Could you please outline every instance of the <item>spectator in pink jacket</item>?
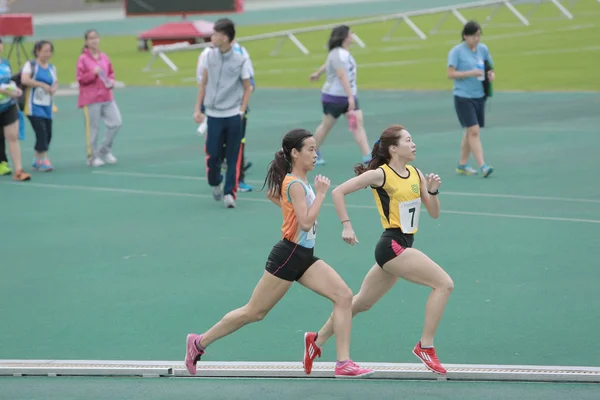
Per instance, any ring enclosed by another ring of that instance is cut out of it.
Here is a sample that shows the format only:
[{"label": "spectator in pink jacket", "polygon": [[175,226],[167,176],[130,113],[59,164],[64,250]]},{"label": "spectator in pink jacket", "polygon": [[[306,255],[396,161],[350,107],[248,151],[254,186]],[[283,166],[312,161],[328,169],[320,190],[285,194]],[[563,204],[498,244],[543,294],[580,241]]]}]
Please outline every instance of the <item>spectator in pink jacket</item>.
[{"label": "spectator in pink jacket", "polygon": [[[83,108],[85,120],[86,139],[88,159],[88,166],[99,167],[106,163],[114,165],[117,161],[112,152],[114,139],[122,124],[121,115],[113,96],[114,78],[114,71],[109,56],[99,50],[99,36],[96,30],[88,30],[85,34],[85,46],[78,60],[77,67],[77,80],[79,84],[78,108]],[[107,128],[101,147],[97,145],[101,119]]]}]

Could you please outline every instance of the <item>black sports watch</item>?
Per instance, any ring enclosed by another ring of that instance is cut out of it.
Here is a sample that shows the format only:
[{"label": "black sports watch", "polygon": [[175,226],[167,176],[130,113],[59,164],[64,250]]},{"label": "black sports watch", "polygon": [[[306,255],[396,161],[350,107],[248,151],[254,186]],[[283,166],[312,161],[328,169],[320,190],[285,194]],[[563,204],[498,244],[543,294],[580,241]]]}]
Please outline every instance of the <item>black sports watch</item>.
[{"label": "black sports watch", "polygon": [[439,189],[435,189],[437,190],[434,192],[430,192],[428,189],[428,193],[433,196],[437,196],[439,193]]}]

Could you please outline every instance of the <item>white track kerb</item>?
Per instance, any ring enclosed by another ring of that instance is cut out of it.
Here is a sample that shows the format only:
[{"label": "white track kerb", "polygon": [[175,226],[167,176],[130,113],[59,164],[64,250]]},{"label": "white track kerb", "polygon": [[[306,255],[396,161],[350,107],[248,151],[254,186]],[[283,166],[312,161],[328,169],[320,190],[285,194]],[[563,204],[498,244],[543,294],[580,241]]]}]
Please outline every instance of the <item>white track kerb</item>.
[{"label": "white track kerb", "polygon": [[[514,365],[486,365],[444,364],[448,372],[444,377],[428,371],[422,364],[402,363],[376,363],[362,362],[362,366],[375,369],[375,374],[369,379],[424,380],[481,381],[561,382],[581,382],[600,383],[600,367],[542,366]],[[147,377],[191,377],[182,361],[118,361],[86,360],[0,360],[0,376],[95,376],[99,377],[116,376]],[[315,362],[310,376],[304,374],[301,362],[198,362],[196,377],[263,378],[334,378],[334,362]]]}]

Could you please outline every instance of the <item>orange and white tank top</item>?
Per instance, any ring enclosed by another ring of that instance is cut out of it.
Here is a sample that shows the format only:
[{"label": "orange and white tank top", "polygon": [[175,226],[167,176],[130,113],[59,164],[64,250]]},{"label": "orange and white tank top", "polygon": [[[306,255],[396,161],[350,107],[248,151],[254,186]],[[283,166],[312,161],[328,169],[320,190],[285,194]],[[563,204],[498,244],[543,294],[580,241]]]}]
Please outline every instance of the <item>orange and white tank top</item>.
[{"label": "orange and white tank top", "polygon": [[307,232],[303,231],[300,227],[298,223],[289,193],[290,187],[295,184],[302,185],[305,195],[305,199],[307,203],[307,207],[310,208],[315,200],[315,194],[310,184],[303,181],[288,173],[283,181],[282,187],[281,206],[283,215],[282,234],[283,238],[307,248],[314,248],[315,244],[317,225],[318,225],[316,220],[311,229]]}]

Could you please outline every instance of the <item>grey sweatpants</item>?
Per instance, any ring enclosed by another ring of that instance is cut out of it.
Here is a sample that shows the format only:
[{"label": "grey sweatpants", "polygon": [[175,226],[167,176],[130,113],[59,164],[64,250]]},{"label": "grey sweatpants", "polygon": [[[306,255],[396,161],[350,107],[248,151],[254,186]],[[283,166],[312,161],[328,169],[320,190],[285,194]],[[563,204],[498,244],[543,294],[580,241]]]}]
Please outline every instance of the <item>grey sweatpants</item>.
[{"label": "grey sweatpants", "polygon": [[[114,139],[120,128],[122,123],[120,111],[114,101],[109,102],[95,103],[83,107],[85,121],[87,154],[89,159],[100,157],[112,152],[112,148]],[[97,145],[101,120],[106,126],[106,131],[101,148]]]}]

